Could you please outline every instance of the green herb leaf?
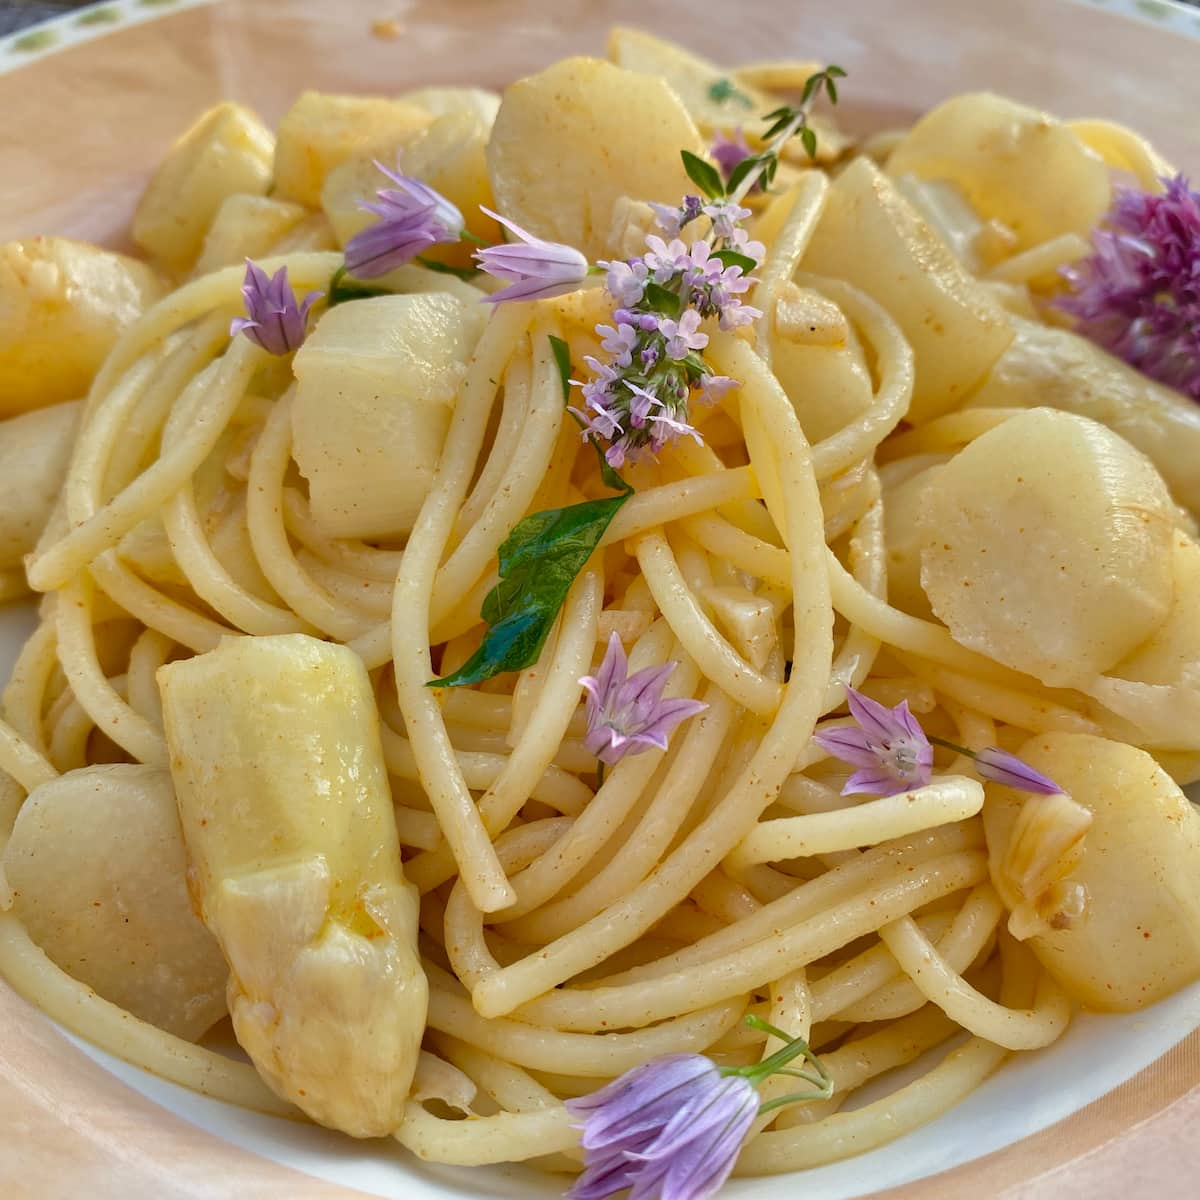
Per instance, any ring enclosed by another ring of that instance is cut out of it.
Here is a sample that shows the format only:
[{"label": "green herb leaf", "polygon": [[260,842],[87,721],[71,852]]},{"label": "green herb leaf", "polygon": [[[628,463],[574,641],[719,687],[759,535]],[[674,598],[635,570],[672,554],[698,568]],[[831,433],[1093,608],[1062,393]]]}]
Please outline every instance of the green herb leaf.
[{"label": "green herb leaf", "polygon": [[346,269],[343,265],[337,269],[331,278],[327,295],[327,307],[331,308],[345,302],[393,294],[389,290],[370,286],[348,280]]},{"label": "green herb leaf", "polygon": [[687,174],[706,196],[715,199],[725,195],[725,186],[717,169],[711,163],[684,149],[680,154]]},{"label": "green herb leaf", "polygon": [[753,101],[745,92],[740,89],[729,78],[719,78],[709,85],[707,92],[709,99],[716,103],[724,103],[730,100],[734,100],[745,108],[753,108]]},{"label": "green herb leaf", "polygon": [[560,372],[562,390],[564,405],[569,403],[570,395],[570,380],[571,368],[569,347],[564,340],[554,335],[548,335],[551,348]]},{"label": "green herb leaf", "polygon": [[810,158],[815,159],[817,152],[817,137],[815,131],[810,127],[806,125],[800,132],[801,141],[806,151]]},{"label": "green herb leaf", "polygon": [[718,259],[726,267],[739,266],[746,276],[758,266],[757,260],[731,249],[724,249],[712,253],[710,257]]},{"label": "green herb leaf", "polygon": [[740,184],[754,171],[764,166],[768,160],[775,156],[765,153],[749,156],[736,165],[730,175],[727,186],[731,193],[735,192]]},{"label": "green herb leaf", "polygon": [[682,301],[678,295],[650,279],[645,286],[643,302],[654,311],[664,314],[674,319],[678,319],[681,312]]},{"label": "green herb leaf", "polygon": [[612,520],[631,493],[627,493],[533,514],[516,525],[499,549],[500,582],[487,594],[480,613],[489,627],[480,646],[460,669],[447,676],[429,682],[428,686],[445,687],[479,683],[503,672],[520,670],[535,663],[571,586],[591,556]]},{"label": "green herb leaf", "polygon": [[419,255],[414,260],[419,264],[429,270],[437,273],[455,276],[461,280],[468,282],[473,281],[481,272],[477,267],[458,267]]}]

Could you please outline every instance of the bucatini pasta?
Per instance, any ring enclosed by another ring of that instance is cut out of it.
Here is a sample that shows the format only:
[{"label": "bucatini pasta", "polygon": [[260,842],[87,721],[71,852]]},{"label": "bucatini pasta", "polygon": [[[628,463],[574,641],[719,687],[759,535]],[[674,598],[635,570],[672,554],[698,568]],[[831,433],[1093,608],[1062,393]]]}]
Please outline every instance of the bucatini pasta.
[{"label": "bucatini pasta", "polygon": [[[1200,270],[1200,200],[1136,134],[1103,121],[1062,121],[997,95],[965,94],[858,148],[831,119],[843,71],[786,62],[724,71],[646,33],[616,29],[606,59],[569,58],[495,95],[468,85],[371,98],[304,93],[273,133],[249,110],[227,103],[202,116],[169,153],[147,189],[131,230],[144,262],[54,237],[0,247],[0,479],[0,598],[40,592],[39,620],[4,692],[0,732],[0,970],[12,986],[83,1037],[160,1075],[222,1100],[398,1142],[426,1160],[475,1165],[520,1161],[577,1175],[571,1195],[709,1196],[730,1174],[795,1171],[876,1147],[948,1109],[1003,1063],[1059,1038],[1076,1008],[1138,1009],[1200,976],[1200,819],[1180,788],[1200,777],[1200,552],[1195,539],[1200,353],[1179,274]],[[857,1089],[926,1054],[923,1074],[844,1112]],[[250,1065],[208,1047],[227,1014]]]}]

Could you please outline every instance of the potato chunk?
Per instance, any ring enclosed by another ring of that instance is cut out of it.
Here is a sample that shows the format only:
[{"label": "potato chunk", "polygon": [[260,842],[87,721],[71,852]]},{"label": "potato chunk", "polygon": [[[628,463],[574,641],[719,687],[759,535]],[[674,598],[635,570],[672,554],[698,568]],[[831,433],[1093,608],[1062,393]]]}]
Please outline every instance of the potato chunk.
[{"label": "potato chunk", "polygon": [[308,91],[301,94],[280,122],[275,158],[275,192],[310,208],[319,208],[323,183],[334,167],[353,159],[386,158],[391,166],[398,150],[431,121],[430,114],[415,105],[376,97],[336,95]]},{"label": "potato chunk", "polygon": [[82,404],[75,402],[23,414],[0,422],[0,567],[19,566],[24,555],[32,551],[48,519],[65,477]]},{"label": "potato chunk", "polygon": [[403,874],[372,686],[363,663],[351,650],[304,636],[226,638],[214,651],[160,668],[159,677],[171,764],[197,899],[230,964],[229,1007],[237,1037],[268,1084],[316,1120],[359,1137],[387,1135],[400,1123],[425,1026],[428,985],[417,954],[417,896]]},{"label": "potato chunk", "polygon": [[1016,236],[1019,250],[1071,231],[1086,236],[1110,205],[1111,189],[1107,164],[1072,129],[1044,113],[988,92],[956,95],[922,117],[894,149],[887,163],[889,175],[912,173],[923,179],[945,179],[957,185],[980,215],[1003,222]]},{"label": "potato chunk", "polygon": [[202,275],[226,266],[240,263],[246,258],[263,257],[306,218],[306,210],[299,205],[259,195],[236,193],[225,198],[208,229],[200,256],[195,265],[194,274]]},{"label": "potato chunk", "polygon": [[1158,383],[1109,354],[1094,343],[1066,330],[1011,316],[1016,335],[1012,343],[966,402],[967,407],[1053,407],[1101,422],[1149,456],[1180,503],[1200,514],[1200,406],[1176,391]]},{"label": "potato chunk", "polygon": [[0,245],[0,418],[78,398],[86,392],[95,373],[121,332],[164,293],[164,285],[155,272],[139,261],[86,243],[55,237],[39,237]]},{"label": "potato chunk", "polygon": [[500,96],[493,91],[475,87],[442,87],[434,86],[415,89],[403,93],[395,99],[423,109],[435,118],[454,113],[467,113],[477,117],[487,130],[491,128],[500,106]]},{"label": "potato chunk", "polygon": [[236,193],[265,194],[270,183],[274,136],[249,109],[227,101],[206,112],[169,151],[145,190],[133,221],[132,234],[134,242],[177,274],[187,271],[199,255],[206,232],[225,198]]},{"label": "potato chunk", "polygon": [[193,911],[185,880],[187,862],[170,778],[166,771],[141,765],[119,764],[81,768],[34,789],[21,808],[2,860],[4,874],[14,893],[14,908],[33,938],[56,964],[105,998],[155,1025],[190,1041],[198,1038],[226,1013],[225,988],[229,973],[216,941]]},{"label": "potato chunk", "polygon": [[803,263],[807,270],[849,281],[883,304],[899,325],[914,350],[916,380],[908,419],[916,424],[955,407],[1005,350],[1013,336],[1011,321],[984,287],[973,278],[891,182],[866,158],[858,158],[845,169],[830,189],[828,202]]},{"label": "potato chunk", "polygon": [[923,493],[921,581],[934,610],[959,642],[1054,686],[1084,685],[1126,655],[1163,622],[1175,592],[1170,552],[1175,516],[1167,489],[1149,461],[1110,430],[1083,418],[1045,408],[1020,413],[976,439],[941,469]]},{"label": "potato chunk", "polygon": [[580,57],[564,59],[538,74],[513,83],[505,92],[488,147],[488,163],[493,191],[501,212],[537,235],[578,247],[594,260],[610,254],[606,236],[612,223],[614,205],[621,196],[672,204],[693,187],[682,167],[680,150],[705,153],[698,131],[680,100],[661,79],[625,70],[598,59]]},{"label": "potato chunk", "polygon": [[410,529],[435,472],[450,420],[454,398],[486,316],[478,302],[472,307],[444,292],[379,297],[347,303],[328,310],[293,359],[298,385],[293,410],[294,458],[309,484],[312,516],[324,532],[335,537],[401,536]]},{"label": "potato chunk", "polygon": [[[1067,929],[1052,929],[1030,938],[1028,944],[1053,976],[1081,1003],[1096,1009],[1126,1011],[1140,1008],[1200,977],[1200,816],[1170,777],[1145,752],[1125,744],[1081,734],[1054,733],[1033,737],[1018,750],[1020,757],[1064,788],[1093,818],[1081,844],[1081,852],[1066,880],[1087,890],[1084,917]],[[1006,904],[1013,908],[1021,901],[1004,861],[1021,806],[1039,798],[988,784],[984,816],[993,880]]]}]

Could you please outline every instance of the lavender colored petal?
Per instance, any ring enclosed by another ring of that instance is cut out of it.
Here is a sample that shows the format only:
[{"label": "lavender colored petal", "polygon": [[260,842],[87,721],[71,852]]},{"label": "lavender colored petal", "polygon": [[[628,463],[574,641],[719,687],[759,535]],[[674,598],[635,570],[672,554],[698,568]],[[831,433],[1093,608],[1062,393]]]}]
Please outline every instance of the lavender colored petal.
[{"label": "lavender colored petal", "polygon": [[851,716],[871,740],[883,742],[909,735],[909,730],[898,717],[896,711],[880,703],[851,687],[846,687],[848,709]]},{"label": "lavender colored petal", "polygon": [[912,790],[913,786],[899,779],[891,772],[883,767],[879,766],[872,768],[864,768],[852,774],[842,788],[841,795],[867,794],[883,797],[899,794]]},{"label": "lavender colored petal", "polygon": [[981,750],[976,756],[975,763],[979,775],[988,780],[1014,789],[1037,794],[1052,795],[1062,793],[1062,789],[1049,778],[1019,758],[997,747]]},{"label": "lavender colored petal", "polygon": [[819,730],[812,737],[823,750],[840,760],[856,766],[866,768],[879,766],[879,757],[866,735],[862,730],[854,726],[841,726]]},{"label": "lavender colored petal", "polygon": [[564,1103],[571,1116],[583,1119],[582,1145],[587,1149],[603,1148],[648,1129],[659,1130],[678,1108],[678,1098],[682,1089],[711,1084],[719,1076],[710,1060],[700,1055],[681,1053],[659,1057],[630,1070],[597,1092]]}]

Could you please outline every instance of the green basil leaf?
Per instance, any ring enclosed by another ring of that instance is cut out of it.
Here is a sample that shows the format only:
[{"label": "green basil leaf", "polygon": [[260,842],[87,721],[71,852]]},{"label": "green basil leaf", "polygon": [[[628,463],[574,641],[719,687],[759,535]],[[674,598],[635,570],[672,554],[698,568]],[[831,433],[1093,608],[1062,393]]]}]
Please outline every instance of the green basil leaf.
[{"label": "green basil leaf", "polygon": [[747,275],[758,266],[757,260],[731,249],[724,249],[715,252],[710,256],[719,260],[726,267],[737,266],[741,268],[743,274]]},{"label": "green basil leaf", "polygon": [[414,260],[420,265],[433,272],[454,276],[466,282],[472,282],[481,272],[477,267],[458,267],[425,257],[418,254]]},{"label": "green basil leaf", "polygon": [[717,168],[707,161],[688,151],[682,150],[681,156],[685,170],[689,177],[709,198],[721,198],[725,193],[725,187]]},{"label": "green basil leaf", "polygon": [[630,491],[615,496],[532,514],[515,526],[499,549],[500,581],[486,596],[480,613],[489,626],[480,646],[460,669],[447,676],[429,682],[428,686],[443,687],[479,683],[503,672],[521,670],[535,663],[571,586],[591,556],[620,507],[629,499]]},{"label": "green basil leaf", "polygon": [[674,319],[678,319],[681,312],[682,301],[678,295],[650,279],[646,284],[643,300],[653,311],[662,313]]},{"label": "green basil leaf", "polygon": [[345,302],[393,294],[387,289],[378,288],[348,280],[345,265],[337,269],[331,278],[327,294],[326,306],[330,308]]}]

